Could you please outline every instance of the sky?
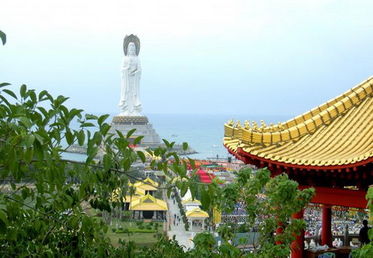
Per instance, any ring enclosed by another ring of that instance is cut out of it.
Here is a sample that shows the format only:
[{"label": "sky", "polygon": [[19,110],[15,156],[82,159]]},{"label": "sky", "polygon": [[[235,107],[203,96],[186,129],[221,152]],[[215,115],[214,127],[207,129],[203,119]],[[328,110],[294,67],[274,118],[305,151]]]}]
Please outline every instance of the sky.
[{"label": "sky", "polygon": [[136,34],[141,40],[140,58],[142,63],[141,98],[144,113],[172,113],[249,115],[275,115],[296,116],[340,94],[373,75],[373,20],[371,16],[373,1],[347,0],[214,0],[210,1],[196,0],[180,1],[176,0],[96,1],[66,0],[62,1],[44,0],[2,0],[0,11],[0,29],[7,34],[7,44],[0,47],[0,82],[11,82],[15,88],[24,83],[39,91],[45,89],[55,95],[64,95],[70,97],[68,104],[72,107],[82,108],[91,113],[119,113],[120,69],[123,56],[122,44],[125,34]]}]

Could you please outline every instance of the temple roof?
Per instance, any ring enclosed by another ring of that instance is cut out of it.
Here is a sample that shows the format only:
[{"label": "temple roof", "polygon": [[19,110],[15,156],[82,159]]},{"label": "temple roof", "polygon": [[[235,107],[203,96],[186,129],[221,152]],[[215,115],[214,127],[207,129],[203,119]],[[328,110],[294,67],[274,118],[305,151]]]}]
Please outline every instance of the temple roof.
[{"label": "temple roof", "polygon": [[274,125],[266,126],[262,121],[262,126],[258,127],[255,122],[251,124],[246,122],[242,127],[239,123],[235,124],[231,121],[225,124],[225,133],[224,144],[231,153],[242,159],[259,160],[268,164],[283,165],[292,165],[296,167],[307,167],[327,169],[337,169],[341,167],[352,167],[367,164],[373,162],[373,76],[367,80],[341,95],[307,112],[288,121]]},{"label": "temple roof", "polygon": [[208,213],[204,211],[199,208],[196,208],[192,210],[186,212],[186,216],[189,218],[207,218],[209,217]]},{"label": "temple roof", "polygon": [[201,205],[201,202],[200,201],[195,199],[194,200],[191,198],[186,199],[182,200],[182,204],[185,205]]},{"label": "temple roof", "polygon": [[158,183],[154,181],[148,177],[145,180],[141,181],[139,181],[133,184],[134,187],[138,189],[139,188],[148,191],[156,191],[158,186]]},{"label": "temple roof", "polygon": [[131,202],[129,208],[129,210],[145,210],[156,211],[154,210],[163,211],[168,210],[167,203],[164,201],[156,198],[148,194],[138,199]]},{"label": "temple roof", "polygon": [[[134,200],[139,198],[140,197],[145,195],[145,190],[144,190],[140,188],[135,188],[135,191],[131,198],[131,196],[130,195],[126,195],[126,196],[122,198],[122,202],[129,202],[130,200]],[[120,198],[118,197],[122,194],[122,190],[120,188],[116,188],[112,193],[110,200],[112,202],[120,202]]]}]

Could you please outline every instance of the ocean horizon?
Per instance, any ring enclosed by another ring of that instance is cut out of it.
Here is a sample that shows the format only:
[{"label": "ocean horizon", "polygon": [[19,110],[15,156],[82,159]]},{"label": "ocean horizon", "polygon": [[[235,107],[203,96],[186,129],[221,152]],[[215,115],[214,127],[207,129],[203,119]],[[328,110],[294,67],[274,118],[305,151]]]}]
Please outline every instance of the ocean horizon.
[{"label": "ocean horizon", "polygon": [[178,143],[187,142],[191,148],[192,148],[199,153],[190,155],[191,158],[199,159],[220,158],[226,159],[230,155],[223,145],[224,129],[224,124],[231,119],[236,121],[239,120],[242,122],[246,120],[259,122],[260,120],[264,120],[267,124],[271,123],[275,123],[289,119],[289,117],[281,116],[251,116],[247,115],[207,114],[147,114],[150,122],[158,133],[161,139],[165,139]]},{"label": "ocean horizon", "polygon": [[[187,156],[194,159],[227,159],[230,155],[223,145],[224,129],[224,124],[231,119],[241,121],[242,123],[246,120],[255,121],[259,124],[260,120],[264,120],[267,124],[272,123],[276,123],[290,119],[292,116],[272,115],[246,115],[240,114],[236,115],[220,114],[156,114],[148,113],[144,115],[148,117],[150,123],[159,135],[161,139],[165,139],[170,142],[175,142],[177,145],[187,141],[187,144],[198,153]],[[111,123],[112,117],[118,114],[113,114],[107,119],[107,123]],[[74,159],[75,154],[68,154],[68,157]]]}]

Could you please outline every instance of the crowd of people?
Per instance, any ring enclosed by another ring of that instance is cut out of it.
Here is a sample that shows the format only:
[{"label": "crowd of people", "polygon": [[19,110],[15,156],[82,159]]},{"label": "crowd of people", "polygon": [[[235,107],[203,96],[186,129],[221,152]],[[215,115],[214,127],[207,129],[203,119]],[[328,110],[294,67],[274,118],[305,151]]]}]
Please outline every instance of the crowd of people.
[{"label": "crowd of people", "polygon": [[223,213],[222,216],[222,222],[225,223],[236,223],[234,224],[241,223],[245,223],[246,221],[246,210],[244,206],[244,203],[240,202],[239,202],[235,204],[234,210],[230,213]]},{"label": "crowd of people", "polygon": [[[363,219],[367,214],[363,211],[338,210],[332,210],[332,234],[335,236],[342,236],[345,234],[346,226],[348,226],[349,235],[358,235],[361,228],[361,224]],[[305,208],[304,215],[304,219],[307,225],[305,232],[305,236],[313,237],[321,235],[321,208],[315,205]]]},{"label": "crowd of people", "polygon": [[[363,211],[358,211],[344,210],[332,209],[332,234],[335,236],[344,236],[347,225],[348,229],[349,235],[358,235],[360,230],[362,226],[362,220],[368,215]],[[316,237],[321,235],[321,206],[313,205],[306,208],[304,212],[304,219],[306,223],[306,227],[305,234],[306,237]],[[235,204],[234,210],[230,213],[222,213],[222,223],[235,223],[241,224],[246,222],[246,212],[245,208],[244,203],[239,202]]]}]

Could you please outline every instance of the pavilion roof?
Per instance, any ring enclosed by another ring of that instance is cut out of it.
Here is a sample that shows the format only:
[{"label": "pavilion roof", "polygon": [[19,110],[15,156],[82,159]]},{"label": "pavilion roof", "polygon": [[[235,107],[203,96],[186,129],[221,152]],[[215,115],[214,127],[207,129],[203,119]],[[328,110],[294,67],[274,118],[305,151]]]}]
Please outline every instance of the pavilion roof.
[{"label": "pavilion roof", "polygon": [[190,218],[207,218],[209,217],[208,213],[204,211],[199,208],[196,208],[192,210],[186,212],[186,216]]},{"label": "pavilion roof", "polygon": [[247,123],[243,126],[229,122],[225,124],[225,130],[224,145],[228,150],[246,163],[254,164],[259,161],[267,166],[288,166],[299,168],[322,170],[329,169],[333,170],[343,168],[347,169],[365,165],[373,162],[373,76],[365,81],[341,95],[295,118],[276,125],[267,126],[263,123],[260,128],[255,124],[251,125]]},{"label": "pavilion roof", "polygon": [[[121,191],[123,191],[119,188],[118,188],[113,191],[111,196],[110,201],[115,202],[120,202],[120,200],[119,196],[121,195]],[[133,195],[132,196],[132,200],[134,200],[140,197],[145,195],[145,190],[144,190],[140,188],[135,188],[135,191]],[[124,202],[129,202],[130,198],[131,199],[130,195],[126,195],[122,200]]]},{"label": "pavilion roof", "polygon": [[143,197],[144,196],[136,195],[131,195],[133,196],[129,195],[127,195],[123,198],[123,202],[130,203],[132,200],[132,202],[139,199]]},{"label": "pavilion roof", "polygon": [[159,210],[163,211],[168,210],[167,203],[164,201],[156,198],[148,194],[138,199],[131,202],[129,206],[129,210],[145,210],[154,211]]},{"label": "pavilion roof", "polygon": [[186,199],[182,200],[182,204],[187,205],[201,205],[201,202],[200,201],[195,199],[194,200],[191,198]]},{"label": "pavilion roof", "polygon": [[140,181],[139,181],[133,184],[133,187],[138,188],[149,191],[156,191],[158,186],[158,183],[149,178],[144,179],[146,180]]}]

